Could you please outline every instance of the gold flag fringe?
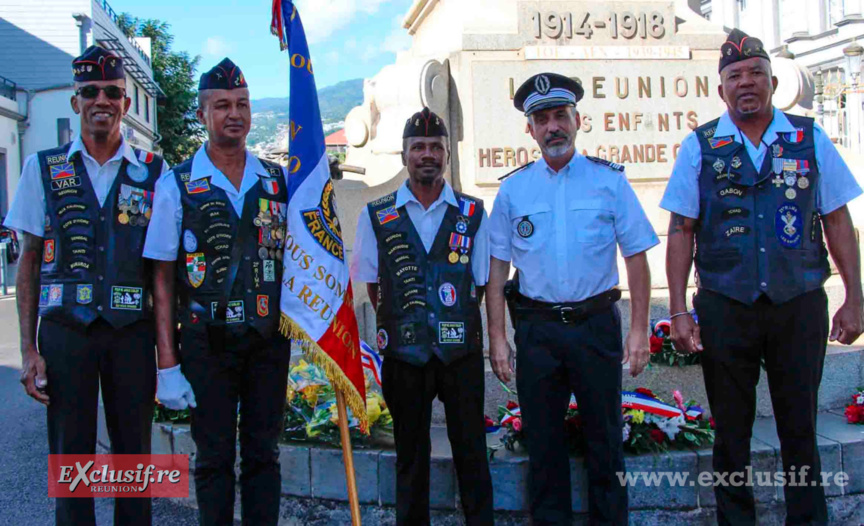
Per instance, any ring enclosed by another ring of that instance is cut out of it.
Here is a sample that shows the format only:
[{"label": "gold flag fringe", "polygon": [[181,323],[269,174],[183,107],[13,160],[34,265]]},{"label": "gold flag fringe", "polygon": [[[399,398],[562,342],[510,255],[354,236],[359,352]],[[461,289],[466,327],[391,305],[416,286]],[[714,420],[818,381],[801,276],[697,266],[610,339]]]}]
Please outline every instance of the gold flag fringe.
[{"label": "gold flag fringe", "polygon": [[359,420],[361,433],[369,434],[368,418],[366,408],[366,402],[361,396],[358,390],[338,365],[308,334],[302,327],[284,313],[281,313],[279,328],[279,332],[288,339],[298,342],[308,359],[324,370],[333,387],[341,391],[345,397],[346,404],[354,416]]}]

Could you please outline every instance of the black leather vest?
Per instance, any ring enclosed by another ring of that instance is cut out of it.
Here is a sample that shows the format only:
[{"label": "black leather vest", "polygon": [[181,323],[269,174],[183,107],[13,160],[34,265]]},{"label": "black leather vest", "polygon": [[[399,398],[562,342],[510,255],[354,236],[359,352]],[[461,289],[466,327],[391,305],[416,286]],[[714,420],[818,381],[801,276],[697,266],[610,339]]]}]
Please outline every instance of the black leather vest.
[{"label": "black leather vest", "polygon": [[210,177],[192,180],[192,159],[188,159],[173,170],[180,191],[183,214],[181,241],[177,262],[177,283],[180,300],[179,318],[183,325],[225,324],[232,333],[240,334],[252,327],[265,337],[271,336],[278,327],[280,315],[280,300],[283,250],[287,231],[287,188],[280,165],[260,160],[269,175],[259,177],[259,182],[245,194],[242,218],[238,216],[225,191],[211,183]]},{"label": "black leather vest", "polygon": [[428,254],[404,206],[397,209],[395,205],[396,193],[368,204],[368,209],[377,241],[379,293],[377,311],[377,343],[382,355],[420,366],[424,365],[435,355],[446,365],[472,352],[482,352],[482,325],[474,279],[470,262],[473,255],[473,241],[483,217],[483,201],[455,192],[460,207],[448,206],[434,242]]},{"label": "black leather vest", "polygon": [[696,233],[696,266],[699,286],[750,305],[764,293],[775,303],[781,303],[822,286],[830,274],[826,248],[823,242],[821,220],[816,207],[816,195],[820,177],[815,155],[813,119],[786,114],[797,132],[781,133],[769,147],[761,167],[754,166],[743,144],[734,141],[732,137],[715,136],[717,119],[696,129],[702,155],[702,167],[699,175],[700,215]]},{"label": "black leather vest", "polygon": [[124,158],[103,208],[99,203],[80,153],[67,157],[68,145],[38,153],[47,211],[46,217],[39,303],[39,314],[44,318],[78,327],[86,327],[100,316],[117,329],[143,319],[152,319],[152,305],[150,265],[141,257],[152,210],[154,184],[161,174],[163,159],[149,152],[134,149],[140,165],[132,165]]}]

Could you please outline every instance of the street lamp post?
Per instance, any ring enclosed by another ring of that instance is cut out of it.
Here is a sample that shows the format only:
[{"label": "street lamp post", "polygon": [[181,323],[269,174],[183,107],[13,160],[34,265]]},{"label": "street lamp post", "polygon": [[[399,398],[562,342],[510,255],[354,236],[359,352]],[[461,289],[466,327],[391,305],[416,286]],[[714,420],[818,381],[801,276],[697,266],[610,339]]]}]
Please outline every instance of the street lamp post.
[{"label": "street lamp post", "polygon": [[851,79],[851,88],[846,97],[846,115],[848,123],[848,135],[849,143],[847,146],[854,151],[860,153],[861,151],[861,123],[862,101],[858,83],[861,69],[862,54],[864,54],[864,47],[853,41],[850,45],[842,50],[846,58],[847,73]]}]

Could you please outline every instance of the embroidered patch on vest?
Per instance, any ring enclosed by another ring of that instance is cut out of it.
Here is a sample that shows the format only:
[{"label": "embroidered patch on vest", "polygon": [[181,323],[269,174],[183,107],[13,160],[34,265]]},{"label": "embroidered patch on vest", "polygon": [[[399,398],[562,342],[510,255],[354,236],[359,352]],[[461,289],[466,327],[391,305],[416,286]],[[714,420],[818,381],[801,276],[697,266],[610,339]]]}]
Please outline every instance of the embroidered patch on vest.
[{"label": "embroidered patch on vest", "polygon": [[464,322],[439,322],[439,344],[465,344],[465,326]]},{"label": "embroidered patch on vest", "polygon": [[455,287],[449,282],[445,282],[439,287],[438,292],[439,298],[442,304],[447,307],[451,307],[455,305],[457,301],[457,295]]},{"label": "embroidered patch on vest", "polygon": [[210,191],[209,179],[205,178],[194,181],[185,182],[185,186],[187,193],[191,195],[205,193]]},{"label": "embroidered patch on vest", "polygon": [[43,245],[43,259],[44,263],[52,263],[55,259],[55,240],[51,239],[45,239]]},{"label": "embroidered patch on vest", "polygon": [[792,203],[788,203],[779,207],[775,215],[775,228],[777,237],[781,244],[786,248],[795,248],[799,246],[801,242],[803,234],[803,220],[799,206]]},{"label": "embroidered patch on vest", "polygon": [[187,253],[186,258],[186,262],[187,276],[191,286],[194,288],[200,287],[204,281],[206,273],[206,262],[204,253]]},{"label": "embroidered patch on vest", "polygon": [[786,142],[792,144],[796,144],[802,142],[804,138],[805,133],[804,128],[796,128],[796,132],[784,132],[780,134]]},{"label": "embroidered patch on vest", "polygon": [[733,226],[725,231],[725,237],[728,238],[741,235],[746,235],[750,233],[750,227],[746,226]]},{"label": "embroidered patch on vest", "polygon": [[112,292],[111,309],[116,310],[142,310],[143,300],[143,289],[138,287],[112,286]]},{"label": "embroidered patch on vest", "polygon": [[388,334],[386,330],[382,328],[378,330],[377,335],[377,346],[379,350],[384,350],[388,347],[389,339]]},{"label": "embroidered patch on vest", "polygon": [[269,316],[269,296],[265,295],[257,295],[256,302],[256,311],[259,317],[265,317]]},{"label": "embroidered patch on vest", "polygon": [[78,284],[76,291],[76,303],[84,305],[92,303],[93,284]]},{"label": "embroidered patch on vest", "polygon": [[75,172],[74,167],[72,163],[67,162],[62,164],[54,165],[50,165],[50,175],[52,180],[57,180],[67,178],[75,177]]},{"label": "embroidered patch on vest", "polygon": [[734,142],[733,137],[720,137],[712,138],[708,139],[708,143],[712,149],[717,149],[728,145]]},{"label": "embroidered patch on vest", "polygon": [[381,210],[376,211],[376,215],[380,225],[383,225],[393,221],[399,218],[399,214],[397,209],[393,206],[389,206]]}]

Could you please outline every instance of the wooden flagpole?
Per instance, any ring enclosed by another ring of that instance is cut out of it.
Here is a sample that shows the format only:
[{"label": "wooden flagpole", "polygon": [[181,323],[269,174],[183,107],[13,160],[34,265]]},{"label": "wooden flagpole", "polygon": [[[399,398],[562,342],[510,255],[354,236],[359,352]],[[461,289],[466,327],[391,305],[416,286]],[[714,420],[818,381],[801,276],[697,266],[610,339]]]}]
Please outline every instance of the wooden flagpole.
[{"label": "wooden flagpole", "polygon": [[347,412],[345,400],[344,396],[341,390],[335,389],[337,404],[340,434],[345,468],[348,494],[352,520],[352,526],[361,526],[359,502],[355,473]]}]

